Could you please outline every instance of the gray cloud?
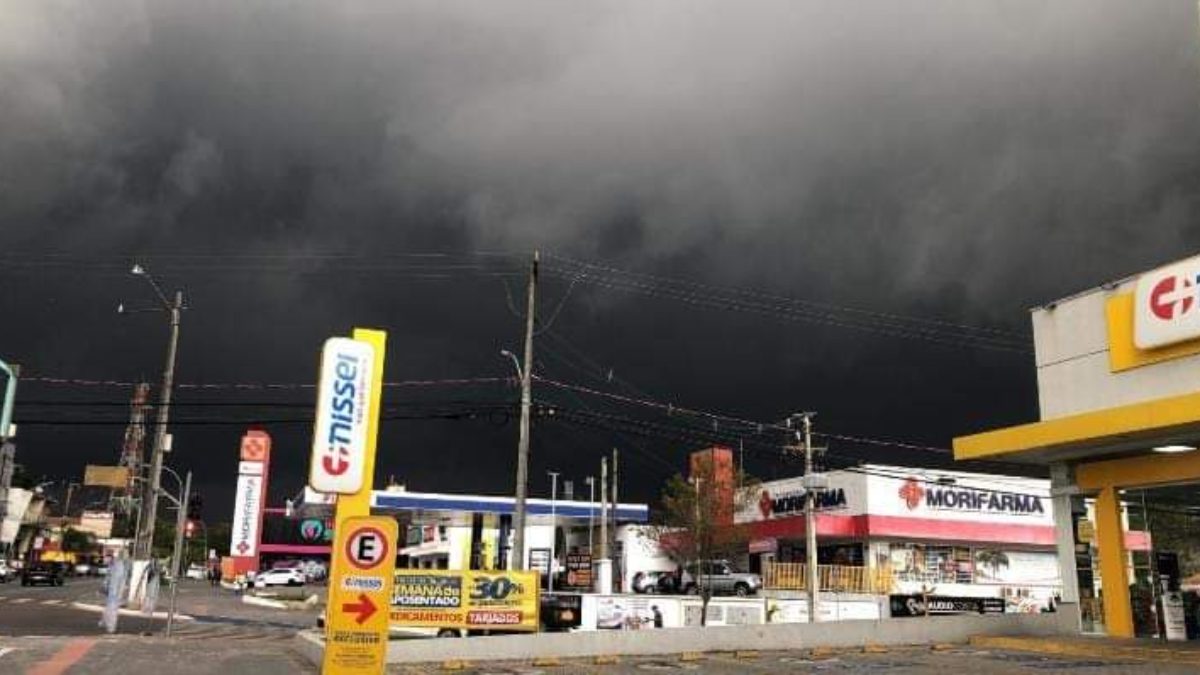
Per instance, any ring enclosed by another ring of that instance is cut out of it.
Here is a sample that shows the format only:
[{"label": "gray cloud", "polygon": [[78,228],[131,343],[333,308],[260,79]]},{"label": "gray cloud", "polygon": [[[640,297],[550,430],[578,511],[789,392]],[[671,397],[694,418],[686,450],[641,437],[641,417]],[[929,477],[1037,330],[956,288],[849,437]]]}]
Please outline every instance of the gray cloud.
[{"label": "gray cloud", "polygon": [[[307,254],[542,248],[634,267],[859,306],[1020,327],[1024,306],[1191,252],[1197,236],[1196,3],[1105,0],[958,2],[525,2],[189,3],[124,0],[6,4],[0,9],[0,257],[15,251],[127,256],[147,252]],[[709,403],[774,414],[800,381],[820,386],[825,404],[850,408],[866,388],[885,409],[923,376],[942,382],[912,406],[988,406],[988,394],[957,371],[1004,379],[998,420],[1030,411],[1028,377],[968,356],[925,356],[895,382],[879,384],[870,372],[908,348],[827,329],[807,331],[800,350],[795,325],[672,308],[656,314],[618,294],[580,288],[562,321],[591,350],[666,389],[692,391]],[[332,327],[365,318],[404,325],[428,372],[489,369],[497,343],[516,333],[497,283],[425,293],[380,280],[337,282],[321,275],[204,273],[176,274],[210,317],[221,307],[222,328],[203,323],[192,335],[192,375],[227,379],[258,366],[285,378]],[[80,348],[39,302],[84,303],[76,289],[31,283],[0,301],[5,315],[26,317],[21,336],[3,335],[0,347],[32,354],[53,367],[82,370],[115,357],[126,370],[157,362],[156,344],[129,327]],[[844,418],[847,424],[886,427],[899,418],[913,419],[908,433],[942,438],[967,422],[913,411]],[[726,338],[697,338],[699,325],[716,333],[754,336],[742,364],[713,366],[728,388],[698,376],[693,363],[713,358]],[[86,307],[128,292],[129,286],[96,285]],[[649,358],[647,345],[671,345],[672,358]],[[637,344],[612,346],[613,325]],[[151,352],[122,354],[120,338]],[[84,307],[94,325],[110,320]]]}]

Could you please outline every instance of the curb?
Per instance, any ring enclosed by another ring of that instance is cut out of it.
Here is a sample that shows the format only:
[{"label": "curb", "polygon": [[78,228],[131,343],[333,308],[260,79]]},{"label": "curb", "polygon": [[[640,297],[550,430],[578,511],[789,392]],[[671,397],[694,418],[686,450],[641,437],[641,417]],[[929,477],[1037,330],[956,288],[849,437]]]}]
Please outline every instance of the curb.
[{"label": "curb", "polygon": [[288,605],[282,601],[272,600],[258,597],[251,595],[243,595],[242,600],[243,604],[278,609],[289,609]]},{"label": "curb", "polygon": [[993,636],[973,636],[968,640],[971,646],[1065,656],[1083,656],[1105,658],[1118,660],[1123,659],[1156,662],[1200,665],[1200,652],[1154,647],[1116,644],[1102,639],[1064,640]]},{"label": "curb", "polygon": [[[103,613],[105,609],[103,606],[77,602],[73,602],[68,606],[74,609],[97,613]],[[147,616],[144,612],[137,610],[122,608],[118,610],[118,616],[143,617]],[[177,621],[193,621],[194,617],[177,612],[173,619]],[[149,616],[155,619],[165,619],[169,616],[167,612],[156,612]]]}]

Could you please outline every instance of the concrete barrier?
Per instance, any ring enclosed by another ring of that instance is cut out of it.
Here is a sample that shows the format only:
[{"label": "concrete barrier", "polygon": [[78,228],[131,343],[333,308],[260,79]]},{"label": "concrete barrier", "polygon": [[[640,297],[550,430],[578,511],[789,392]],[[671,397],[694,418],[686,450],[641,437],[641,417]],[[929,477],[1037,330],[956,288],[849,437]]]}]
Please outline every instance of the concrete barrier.
[{"label": "concrete barrier", "polygon": [[[1045,614],[973,615],[834,622],[811,624],[770,624],[747,626],[599,631],[393,641],[389,643],[387,663],[391,664],[441,662],[451,660],[479,661],[530,660],[536,658],[583,658],[671,654],[689,652],[777,651],[818,647],[862,648],[868,645],[908,645],[964,643],[973,635],[1032,636],[1074,635],[1078,633],[1074,617],[1061,613]],[[298,637],[299,651],[318,664],[322,650],[320,633],[310,631]]]}]

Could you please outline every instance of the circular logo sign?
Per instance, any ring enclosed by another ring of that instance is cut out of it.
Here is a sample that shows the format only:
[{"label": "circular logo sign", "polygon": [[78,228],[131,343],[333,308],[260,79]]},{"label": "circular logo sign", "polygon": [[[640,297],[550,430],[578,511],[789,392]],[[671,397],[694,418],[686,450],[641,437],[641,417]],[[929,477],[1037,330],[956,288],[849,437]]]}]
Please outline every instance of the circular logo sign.
[{"label": "circular logo sign", "polygon": [[366,526],[352,532],[346,543],[345,554],[348,561],[355,567],[361,570],[369,570],[380,565],[389,557],[389,546],[386,535],[378,528]]}]

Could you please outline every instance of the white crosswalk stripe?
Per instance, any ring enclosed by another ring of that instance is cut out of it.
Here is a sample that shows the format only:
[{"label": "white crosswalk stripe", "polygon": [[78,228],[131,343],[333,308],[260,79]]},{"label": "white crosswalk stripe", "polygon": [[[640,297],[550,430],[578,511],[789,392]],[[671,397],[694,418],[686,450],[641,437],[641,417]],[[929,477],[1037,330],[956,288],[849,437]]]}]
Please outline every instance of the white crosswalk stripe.
[{"label": "white crosswalk stripe", "polygon": [[61,605],[64,601],[60,599],[51,599],[49,600],[45,600],[40,603],[43,605]]},{"label": "white crosswalk stripe", "polygon": [[31,598],[16,598],[11,601],[14,604],[22,604],[31,602],[34,600]]}]

